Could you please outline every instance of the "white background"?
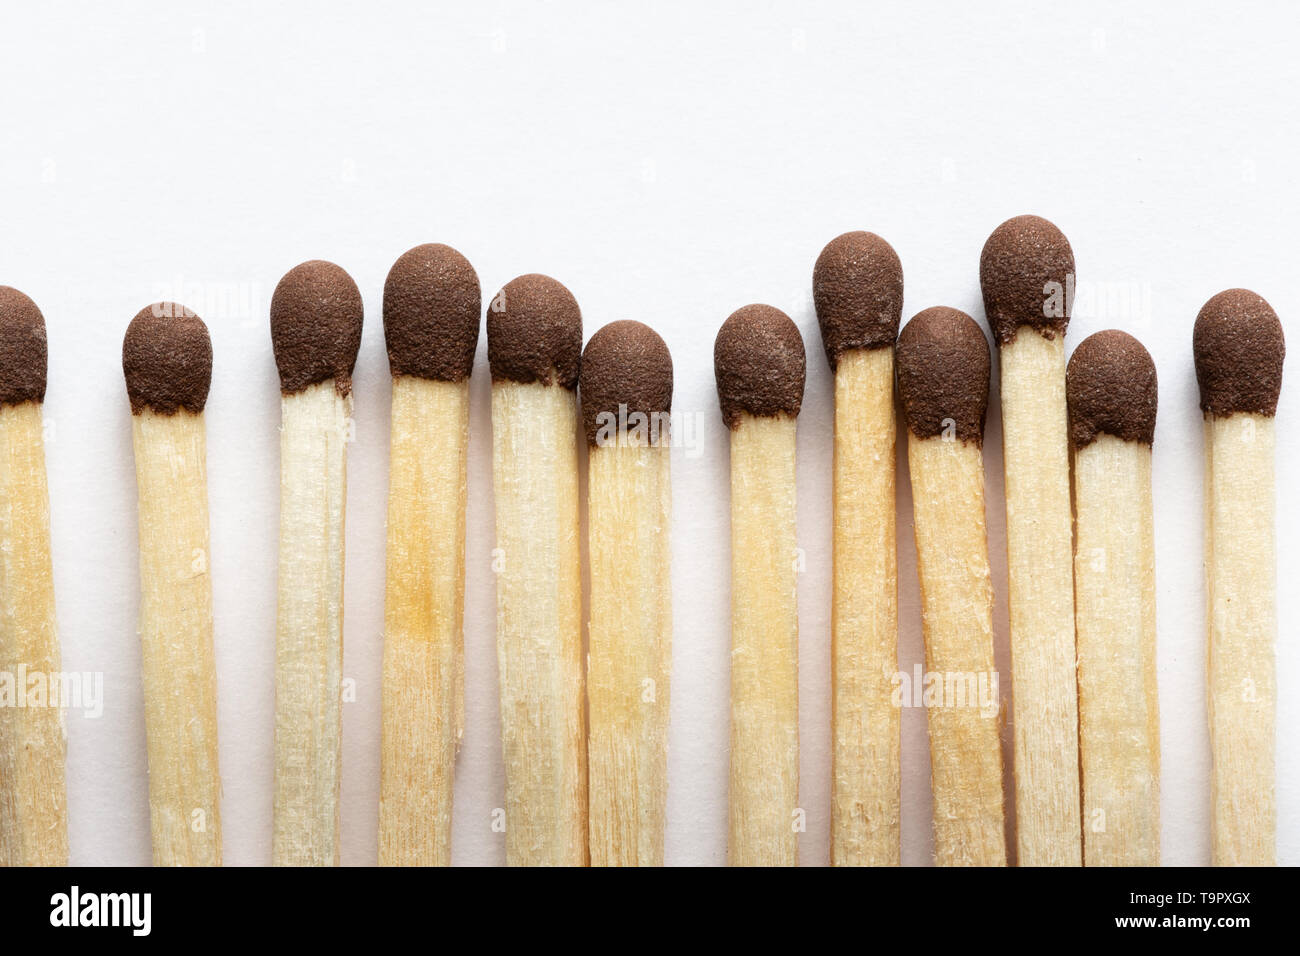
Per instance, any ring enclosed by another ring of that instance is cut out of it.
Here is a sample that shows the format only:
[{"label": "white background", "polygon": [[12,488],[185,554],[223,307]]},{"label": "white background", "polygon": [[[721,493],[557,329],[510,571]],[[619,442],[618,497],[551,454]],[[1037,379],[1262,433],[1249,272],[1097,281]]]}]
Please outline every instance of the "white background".
[{"label": "white background", "polygon": [[[876,230],[898,249],[906,275],[905,318],[934,303],[960,307],[982,320],[976,268],[983,239],[1007,216],[1032,211],[1058,222],[1076,250],[1080,291],[1068,343],[1115,324],[1139,335],[1156,358],[1162,393],[1155,459],[1164,863],[1209,862],[1202,554],[1202,435],[1189,345],[1194,315],[1211,293],[1240,284],[1266,295],[1296,341],[1297,182],[1300,7],[1287,3],[1095,4],[1092,12],[1051,11],[1046,4],[683,3],[265,4],[11,4],[0,25],[0,282],[22,288],[42,306],[49,328],[48,450],[58,607],[65,668],[105,673],[103,717],[69,716],[69,811],[75,864],[147,864],[150,854],[139,648],[135,484],[119,344],[128,319],[151,300],[177,296],[209,321],[217,358],[207,413],[226,862],[266,864],[270,848],[279,399],[266,307],[278,276],[302,259],[329,258],[351,271],[366,298],[366,327],[356,374],[356,440],[350,451],[345,664],[358,698],[344,709],[343,862],[375,862],[389,380],[380,319],[381,284],[394,258],[417,242],[447,241],[472,260],[488,296],[517,273],[546,271],[574,290],[590,332],[612,319],[639,318],[662,332],[676,360],[676,409],[703,422],[698,455],[675,458],[675,629],[667,860],[675,865],[725,862],[728,693],[727,437],[717,414],[710,354],[717,326],[737,306],[760,300],[788,310],[803,331],[810,361],[799,439],[799,534],[808,562],[800,583],[803,864],[828,861],[831,384],[811,304],[811,266],[824,243],[849,228]],[[487,371],[482,342],[473,380],[466,627],[469,721],[455,791],[454,860],[466,864],[501,863],[504,839],[489,828],[503,789],[497,718]],[[1300,772],[1296,572],[1299,388],[1288,388],[1279,408],[1278,860],[1300,864]],[[904,862],[930,862],[928,769],[924,713],[904,712]],[[986,455],[1000,663],[1008,690],[999,413],[994,389]],[[908,670],[922,655],[906,475],[899,472],[900,665]]]}]

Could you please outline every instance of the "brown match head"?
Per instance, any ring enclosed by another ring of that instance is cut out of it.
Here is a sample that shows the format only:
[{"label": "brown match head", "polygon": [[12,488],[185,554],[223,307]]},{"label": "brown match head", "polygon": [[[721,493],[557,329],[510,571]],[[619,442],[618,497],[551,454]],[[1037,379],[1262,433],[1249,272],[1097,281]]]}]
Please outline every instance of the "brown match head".
[{"label": "brown match head", "polygon": [[48,355],[45,322],[42,313],[33,301],[20,291],[7,286],[0,286],[0,405],[17,405],[29,401],[42,402],[46,391]]},{"label": "brown match head", "polygon": [[479,336],[482,304],[478,277],[469,262],[455,249],[443,244],[424,244],[411,249],[398,258],[388,274],[383,293],[383,323],[392,375],[408,375],[438,381],[462,381],[470,376]]},{"label": "brown match head", "polygon": [[1121,439],[1149,445],[1153,443],[1157,409],[1157,373],[1151,356],[1138,340],[1123,331],[1105,330],[1089,336],[1074,351],[1068,363],[1066,381],[1071,441],[1075,448],[1085,447],[1104,433]]},{"label": "brown match head", "polygon": [[851,349],[875,349],[892,347],[897,337],[903,302],[903,276],[901,264],[895,251],[884,239],[870,232],[856,231],[843,234],[827,244],[817,259],[813,275],[814,300],[826,355],[833,371],[837,366],[840,354]]},{"label": "brown match head", "polygon": [[183,306],[175,303],[161,302],[142,309],[129,324],[123,341],[123,367],[133,414],[139,414],[147,409],[161,414],[172,415],[181,409],[200,414],[205,407],[211,380],[213,353],[208,329],[201,319]]},{"label": "brown match head", "polygon": [[989,390],[991,363],[989,345],[981,328],[968,314],[954,308],[934,307],[920,312],[909,321],[900,334],[896,350],[898,388],[905,419],[911,432],[919,438],[953,437],[960,441],[982,445]]},{"label": "brown match head", "polygon": [[582,323],[580,309],[572,293],[556,280],[542,274],[527,274],[511,280],[492,300],[487,314],[488,356],[493,381],[511,381],[521,383],[557,384],[571,391],[577,387],[582,353]]},{"label": "brown match head", "polygon": [[1021,327],[1029,327],[1049,339],[1065,333],[1071,307],[1075,266],[1073,252],[1067,239],[1054,224],[1038,216],[1024,215],[1008,220],[995,229],[983,247],[980,263],[980,279],[987,319],[999,345],[1010,343]]},{"label": "brown match head", "polygon": [[737,428],[744,413],[765,418],[783,415],[797,416],[800,410],[805,382],[806,358],[803,340],[796,325],[783,311],[767,305],[755,304],[739,308],[724,322],[716,338],[714,353],[715,375],[723,419],[729,428]]},{"label": "brown match head", "polygon": [[580,402],[588,445],[604,444],[597,439],[609,434],[609,426],[620,427],[619,422],[636,413],[646,416],[647,435],[651,434],[651,417],[671,412],[673,369],[670,353],[662,338],[651,328],[637,321],[623,320],[606,324],[591,337],[582,356],[580,379]]},{"label": "brown match head", "polygon": [[1280,392],[1285,349],[1284,333],[1278,316],[1262,297],[1246,289],[1230,289],[1216,295],[1203,306],[1195,322],[1193,340],[1195,367],[1201,395],[1201,408],[1206,415],[1220,417],[1241,412],[1275,416]]},{"label": "brown match head", "polygon": [[351,378],[361,340],[363,309],[361,294],[352,278],[339,266],[322,260],[313,260],[294,267],[279,282],[272,296],[270,316],[273,349],[284,395],[298,393],[315,384],[332,380],[341,394],[346,395],[351,392]]}]

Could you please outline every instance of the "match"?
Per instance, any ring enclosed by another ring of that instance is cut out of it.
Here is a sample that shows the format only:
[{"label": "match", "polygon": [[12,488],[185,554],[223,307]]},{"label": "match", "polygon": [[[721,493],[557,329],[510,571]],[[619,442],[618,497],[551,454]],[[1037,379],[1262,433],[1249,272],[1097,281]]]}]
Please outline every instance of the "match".
[{"label": "match", "polygon": [[796,491],[796,421],[802,402],[806,368],[804,344],[797,327],[785,313],[768,305],[749,305],[734,312],[721,327],[715,343],[714,366],[722,417],[730,431],[732,604],[729,831],[730,866],[795,866],[798,847],[798,657]]},{"label": "match", "polygon": [[1160,750],[1156,660],[1152,455],[1157,406],[1157,375],[1150,355],[1137,340],[1122,331],[1108,330],[1089,336],[1074,351],[1067,366],[1067,393],[1074,458],[1075,576],[1084,865],[1091,866],[1158,866],[1160,861],[1159,788]]},{"label": "match", "polygon": [[1064,341],[1074,290],[1074,257],[1068,241],[1052,223],[1034,216],[1020,216],[1003,223],[988,238],[981,254],[980,278],[987,317],[999,348],[1008,554],[1010,631],[1014,709],[1014,769],[1018,864],[1022,866],[1078,866],[1082,864],[1072,530]]},{"label": "match", "polygon": [[204,411],[212,374],[212,348],[208,330],[200,319],[178,303],[158,303],[138,312],[125,333],[122,356],[125,379],[131,406],[137,483],[141,589],[140,623],[153,856],[154,866],[220,866],[222,859],[216,677],[213,642],[213,604],[210,566]]},{"label": "match", "polygon": [[589,654],[588,659],[590,850],[592,866],[663,866],[672,631],[671,603],[670,430],[673,372],[669,350],[658,333],[636,321],[616,321],[594,333],[582,356],[580,379],[581,410],[588,451]]},{"label": "match", "polygon": [[588,805],[579,523],[576,398],[582,349],[581,313],[569,289],[547,276],[532,274],[513,279],[495,296],[487,314],[488,355],[492,379],[493,470],[496,514],[497,630],[502,743],[505,766],[506,861],[508,865],[585,866],[588,862]]},{"label": "match", "polygon": [[833,575],[831,621],[832,745],[831,864],[838,866],[895,866],[900,864],[900,711],[893,703],[893,677],[897,669],[897,573],[896,569],[894,351],[903,302],[903,274],[897,254],[887,242],[873,233],[848,232],[831,241],[818,256],[813,275],[814,300],[825,351],[834,376],[833,498]]},{"label": "match", "polygon": [[381,748],[379,865],[450,866],[454,762],[464,727],[464,671],[463,644],[469,384],[481,323],[481,294],[477,275],[465,257],[445,244],[425,244],[405,252],[390,270],[384,288],[383,319],[393,383],[392,392]]},{"label": "match", "polygon": [[[54,675],[61,671],[61,658],[54,603],[49,501],[44,446],[43,404],[47,378],[47,343],[44,317],[34,302],[16,289],[0,285],[0,678],[7,677],[16,693],[26,691],[26,675]],[[64,707],[47,697],[44,706],[0,706],[0,866],[67,866],[68,860],[65,765],[66,745]]]},{"label": "match", "polygon": [[1214,295],[1201,310],[1194,326],[1194,357],[1205,421],[1209,716],[1211,745],[1212,863],[1217,866],[1270,866],[1276,863],[1276,814],[1274,768],[1276,689],[1274,650],[1277,629],[1275,520],[1275,417],[1280,391],[1285,348],[1283,328],[1274,310],[1259,295],[1241,288]]},{"label": "match", "polygon": [[358,288],[343,268],[317,259],[295,267],[280,280],[273,294],[270,313],[272,343],[281,383],[281,495],[276,656],[276,726],[272,861],[275,866],[337,866],[340,854],[339,829],[346,450],[352,405],[352,373],[361,337],[363,306]]},{"label": "match", "polygon": [[919,312],[900,333],[897,346],[899,396],[909,432],[908,452],[927,671],[944,693],[927,710],[930,741],[935,862],[941,866],[1005,866],[1006,850],[998,700],[980,700],[980,686],[997,689],[992,622],[993,595],[987,543],[982,445],[990,379],[990,351],[982,330],[968,315],[955,309],[938,307]]}]

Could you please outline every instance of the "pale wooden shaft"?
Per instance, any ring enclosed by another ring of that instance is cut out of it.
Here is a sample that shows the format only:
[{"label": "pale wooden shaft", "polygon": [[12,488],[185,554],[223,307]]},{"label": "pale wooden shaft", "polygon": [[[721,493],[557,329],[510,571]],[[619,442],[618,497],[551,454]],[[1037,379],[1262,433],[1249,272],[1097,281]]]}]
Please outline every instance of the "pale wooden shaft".
[{"label": "pale wooden shaft", "polygon": [[463,635],[469,382],[440,382],[400,375],[393,380],[387,547],[379,831],[379,865],[445,866],[451,863],[451,830],[454,762],[464,723]]},{"label": "pale wooden shaft", "polygon": [[745,415],[731,433],[731,483],[732,611],[729,860],[733,866],[793,866],[797,863],[798,765],[796,482],[796,420],[791,416],[759,417]]},{"label": "pale wooden shaft", "polygon": [[942,692],[927,705],[931,758],[935,860],[940,866],[1002,866],[1006,864],[998,686],[993,646],[992,617],[993,596],[987,546],[983,462],[980,446],[940,436],[922,439],[909,435],[909,459],[927,672]]},{"label": "pale wooden shaft", "polygon": [[897,590],[896,573],[894,364],[892,348],[848,351],[840,356],[835,378],[833,582],[831,626],[832,656],[832,791],[831,858],[832,865],[897,866],[900,861],[900,711],[892,702],[893,679],[897,669]]},{"label": "pale wooden shaft", "polygon": [[1209,716],[1212,758],[1212,863],[1223,866],[1275,865],[1276,817],[1274,766],[1276,690],[1274,647],[1277,632],[1274,497],[1275,424],[1270,416],[1240,413],[1210,420],[1206,424],[1207,472],[1207,556]]},{"label": "pale wooden shaft", "polygon": [[1084,844],[1084,861],[1087,866],[1158,866],[1160,853],[1159,798],[1159,717],[1157,704],[1154,557],[1151,476],[1152,446],[1104,434],[1074,454],[1074,480],[1076,519],[1075,576]]},{"label": "pale wooden shaft", "polygon": [[[41,403],[27,402],[16,405],[0,405],[0,680],[9,680],[12,694],[25,693],[33,674],[47,686],[59,674],[61,663],[54,604],[49,511]],[[0,706],[0,866],[60,866],[68,864],[65,767],[65,702],[52,702],[47,688],[43,703],[35,706]]]},{"label": "pale wooden shaft", "polygon": [[328,381],[282,398],[281,453],[281,492],[276,659],[276,766],[274,786],[272,862],[276,865],[326,866],[339,864],[339,820],[345,504],[346,498],[346,443],[352,400]]},{"label": "pale wooden shaft", "polygon": [[670,583],[670,447],[634,441],[589,449],[588,480],[588,545],[590,568],[588,687],[589,720],[590,838],[591,861],[594,866],[662,866],[667,785],[667,742],[672,629]]},{"label": "pale wooden shaft", "polygon": [[588,859],[587,772],[581,622],[581,580],[579,546],[576,401],[573,393],[559,386],[497,382],[492,387],[493,462],[497,542],[497,635],[502,739],[506,778],[506,856],[508,865],[585,865]]},{"label": "pale wooden shaft", "polygon": [[1076,666],[1073,591],[1073,550],[1069,477],[1064,342],[1061,336],[1048,339],[1024,327],[1013,341],[1000,349],[1009,586],[1009,602],[1014,714],[1014,758],[1018,863],[1025,866],[1074,866],[1082,863]]},{"label": "pale wooden shaft", "polygon": [[168,416],[148,410],[132,417],[138,493],[140,567],[142,593],[140,621],[153,854],[154,865],[221,865],[220,783],[218,761],[216,674],[213,643],[213,608],[210,569],[205,430],[203,415],[182,410]]}]

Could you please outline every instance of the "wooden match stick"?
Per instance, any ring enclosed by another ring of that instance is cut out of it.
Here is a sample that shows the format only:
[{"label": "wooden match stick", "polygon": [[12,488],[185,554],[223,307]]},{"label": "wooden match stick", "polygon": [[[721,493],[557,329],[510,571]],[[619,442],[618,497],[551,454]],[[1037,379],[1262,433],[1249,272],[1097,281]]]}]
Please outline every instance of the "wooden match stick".
[{"label": "wooden match stick", "polygon": [[276,667],[276,763],[274,787],[272,864],[276,865],[321,866],[339,864],[339,823],[346,449],[352,404],[351,377],[361,337],[363,303],[354,281],[337,265],[317,260],[296,266],[281,279],[272,296],[270,321],[273,347],[282,389],[281,480]]},{"label": "wooden match stick", "polygon": [[900,861],[900,710],[893,704],[893,677],[897,670],[897,590],[896,573],[894,351],[903,302],[903,274],[897,254],[885,240],[869,232],[849,232],[833,240],[822,250],[814,269],[813,292],[823,343],[835,380],[835,422],[833,464],[833,580],[831,638],[832,773],[831,865],[897,866]]},{"label": "wooden match stick", "polygon": [[798,664],[796,492],[796,423],[805,384],[805,349],[798,329],[785,313],[767,305],[749,305],[734,312],[719,330],[714,349],[715,375],[723,419],[730,430],[732,613],[729,829],[729,863],[734,866],[793,866],[797,863],[798,769]]},{"label": "wooden match stick", "polygon": [[[47,380],[47,345],[44,317],[33,301],[18,290],[0,285],[0,673],[25,693],[28,675],[56,675],[61,668],[53,592],[50,519],[44,447],[42,407]],[[68,861],[65,766],[66,736],[63,704],[46,698],[43,706],[0,706],[0,866],[65,866]]]},{"label": "wooden match stick", "polygon": [[593,866],[659,866],[663,865],[672,626],[670,566],[670,414],[673,384],[671,355],[659,334],[637,321],[617,321],[594,333],[582,357],[580,380],[581,409],[588,448],[588,547],[590,567],[588,689],[589,719],[590,849]]},{"label": "wooden match stick", "polygon": [[897,344],[899,394],[909,431],[908,447],[927,672],[942,689],[941,699],[928,703],[935,857],[938,866],[1005,866],[1006,860],[1001,751],[996,690],[992,624],[993,599],[986,530],[982,444],[990,374],[989,346],[979,326],[965,312],[937,306],[917,314],[902,331]]},{"label": "wooden match stick", "polygon": [[477,276],[467,260],[448,245],[425,244],[405,252],[390,269],[384,289],[383,318],[393,382],[387,546],[379,839],[379,865],[450,866],[454,760],[464,727],[463,633],[469,385],[481,320],[481,294]]},{"label": "wooden match stick", "polygon": [[212,348],[206,325],[183,305],[160,302],[141,311],[130,323],[123,341],[123,369],[131,405],[138,494],[140,566],[142,592],[140,621],[153,854],[155,866],[214,866],[222,864],[216,678],[214,655],[204,411],[211,379]]},{"label": "wooden match stick", "polygon": [[1208,654],[1209,713],[1212,761],[1212,863],[1222,866],[1274,865],[1276,817],[1274,766],[1276,687],[1274,649],[1277,628],[1274,505],[1275,422],[1285,350],[1283,329],[1277,315],[1264,299],[1245,289],[1231,289],[1212,297],[1199,312],[1194,329],[1194,354],[1206,435]]},{"label": "wooden match stick", "polygon": [[588,801],[582,639],[578,498],[576,390],[582,351],[581,313],[570,291],[552,278],[534,274],[515,278],[496,295],[487,314],[488,353],[492,379],[493,466],[497,538],[498,598],[497,633],[502,738],[506,778],[506,856],[508,865],[586,865],[588,861]]},{"label": "wooden match stick", "polygon": [[1020,216],[1001,224],[988,239],[981,254],[980,274],[985,310],[1000,353],[1014,717],[1014,762],[1018,864],[1024,866],[1076,866],[1082,864],[1074,605],[1072,520],[1070,493],[1064,339],[1074,287],[1074,258],[1068,241],[1052,223],[1034,216]]},{"label": "wooden match stick", "polygon": [[1159,866],[1160,853],[1159,798],[1159,719],[1157,697],[1153,515],[1151,472],[1157,401],[1157,376],[1151,357],[1136,338],[1111,329],[1089,336],[1075,349],[1067,368],[1067,392],[1074,459],[1074,494],[1076,521],[1075,574],[1084,855],[1087,866]]}]

